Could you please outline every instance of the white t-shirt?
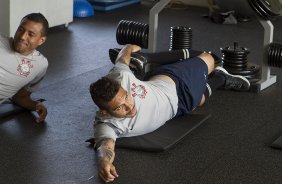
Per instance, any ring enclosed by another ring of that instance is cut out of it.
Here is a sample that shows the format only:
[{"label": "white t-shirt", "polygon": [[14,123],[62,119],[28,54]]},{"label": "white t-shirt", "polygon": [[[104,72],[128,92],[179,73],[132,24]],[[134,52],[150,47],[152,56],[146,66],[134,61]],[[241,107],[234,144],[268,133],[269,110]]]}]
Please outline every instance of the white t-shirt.
[{"label": "white t-shirt", "polygon": [[24,87],[28,91],[32,92],[38,88],[38,85],[44,76],[46,72],[48,66],[48,62],[46,58],[42,54],[36,50],[28,56],[21,55],[20,53],[16,52],[12,49],[12,44],[8,38],[0,35],[0,103],[6,99],[10,98],[16,94],[20,89]]},{"label": "white t-shirt", "polygon": [[117,118],[109,116],[105,116],[97,112],[94,124],[94,136],[97,143],[104,138],[111,138],[114,140],[119,137],[127,137],[140,135],[148,133],[154,131],[176,115],[178,106],[178,99],[175,85],[173,82],[167,81],[164,79],[158,78],[148,81],[141,81],[135,77],[126,64],[121,63],[117,63],[113,69],[112,69],[107,77],[112,78],[120,82],[123,89],[125,89],[133,98],[135,105],[137,109],[137,114],[132,118]]}]

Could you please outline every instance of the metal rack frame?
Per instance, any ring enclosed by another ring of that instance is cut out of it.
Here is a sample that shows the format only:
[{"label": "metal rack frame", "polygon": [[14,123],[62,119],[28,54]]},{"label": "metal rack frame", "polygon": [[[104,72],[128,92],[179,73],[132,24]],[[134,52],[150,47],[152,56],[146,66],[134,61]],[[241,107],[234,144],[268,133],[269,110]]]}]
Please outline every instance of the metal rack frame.
[{"label": "metal rack frame", "polygon": [[263,59],[261,65],[261,80],[256,83],[257,89],[257,91],[261,91],[266,88],[270,86],[276,82],[277,81],[277,77],[275,75],[271,75],[270,71],[270,67],[268,65],[268,50],[269,44],[273,42],[273,35],[274,27],[270,20],[263,20],[259,18],[258,18],[261,25],[263,26],[264,30],[263,52]]}]

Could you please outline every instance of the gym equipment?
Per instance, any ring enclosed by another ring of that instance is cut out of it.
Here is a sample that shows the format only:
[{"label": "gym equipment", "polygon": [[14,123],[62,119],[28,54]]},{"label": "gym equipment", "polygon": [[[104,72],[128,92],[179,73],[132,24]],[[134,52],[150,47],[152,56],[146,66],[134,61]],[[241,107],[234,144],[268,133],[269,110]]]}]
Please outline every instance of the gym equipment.
[{"label": "gym equipment", "polygon": [[[138,53],[131,53],[131,58],[129,66],[130,69],[136,77],[137,78],[141,80],[143,80],[145,75],[145,66],[147,63],[147,59],[137,52]],[[109,56],[112,63],[115,64],[116,59],[121,49],[116,48],[114,49],[109,49]]]},{"label": "gym equipment", "polygon": [[175,27],[171,27],[170,45],[170,50],[185,49],[191,49],[192,47],[192,30],[190,27],[180,26],[173,26]]},{"label": "gym equipment", "polygon": [[132,21],[125,20],[121,20],[118,24],[116,32],[116,38],[117,42],[121,45],[130,44],[134,44],[139,46],[142,48],[148,48],[148,34],[149,26],[148,24]]},{"label": "gym equipment", "polygon": [[220,48],[220,49],[223,55],[222,59],[223,63],[223,67],[231,74],[236,75],[241,75],[247,78],[252,84],[258,82],[261,78],[260,66],[256,65],[257,64],[252,64],[248,62],[247,56],[250,52],[250,50],[246,48],[242,47],[239,47],[237,42],[234,42],[234,46],[233,47],[229,46],[230,47]]},{"label": "gym equipment", "polygon": [[[248,0],[250,6],[256,13],[259,18],[258,19],[260,23],[264,29],[264,52],[263,61],[261,65],[261,80],[256,83],[256,91],[260,91],[268,87],[276,82],[276,76],[270,74],[270,69],[268,65],[267,59],[268,55],[268,46],[273,40],[273,26],[269,19],[273,18],[277,16],[281,15],[281,7],[278,0]],[[149,35],[148,50],[152,53],[156,51],[157,36],[158,22],[158,15],[161,10],[171,1],[169,0],[161,0],[150,10],[149,19]],[[247,3],[246,1],[242,0],[242,2]]]},{"label": "gym equipment", "polygon": [[274,148],[282,149],[282,135],[276,139],[270,146]]},{"label": "gym equipment", "polygon": [[277,0],[248,0],[249,3],[251,7],[260,17],[266,20],[268,20],[275,17],[280,15],[281,13],[281,6],[279,1]]},{"label": "gym equipment", "polygon": [[263,60],[261,66],[262,69],[261,74],[261,80],[256,83],[257,91],[260,91],[268,87],[276,82],[276,76],[272,75],[270,75],[270,68],[268,65],[268,50],[269,44],[273,43],[273,32],[274,28],[273,25],[270,20],[271,19],[281,15],[281,6],[278,0],[248,0],[249,4],[254,11],[256,12],[259,22],[260,22],[264,29],[263,56]]},{"label": "gym equipment", "polygon": [[74,0],[74,17],[86,17],[93,16],[94,14],[94,10],[91,4],[86,0]]},{"label": "gym equipment", "polygon": [[276,43],[271,43],[268,48],[268,65],[270,66],[277,67],[281,68],[282,66],[282,44]]},{"label": "gym equipment", "polygon": [[88,0],[93,6],[94,9],[100,11],[107,11],[115,9],[126,6],[133,4],[138,3],[141,1],[139,0]]},{"label": "gym equipment", "polygon": [[[210,115],[196,114],[188,114],[183,116],[176,118],[171,119],[158,129],[150,133],[143,135],[132,137],[128,137],[118,138],[115,144],[117,148],[123,148],[143,151],[154,152],[160,152],[165,151],[173,147],[179,142],[188,134],[193,130],[199,126],[209,118],[210,118]],[[89,142],[93,145],[96,141],[92,138],[85,141]]]}]

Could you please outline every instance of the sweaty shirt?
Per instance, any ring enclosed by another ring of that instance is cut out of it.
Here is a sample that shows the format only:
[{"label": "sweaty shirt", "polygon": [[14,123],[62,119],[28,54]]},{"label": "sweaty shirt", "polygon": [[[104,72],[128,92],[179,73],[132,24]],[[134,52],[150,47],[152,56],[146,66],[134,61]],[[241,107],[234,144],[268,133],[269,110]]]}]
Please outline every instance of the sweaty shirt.
[{"label": "sweaty shirt", "polygon": [[133,98],[137,112],[137,114],[132,118],[117,118],[107,115],[103,115],[98,112],[96,114],[94,125],[94,136],[97,143],[102,139],[106,138],[110,138],[114,140],[119,137],[128,137],[140,135],[148,133],[154,131],[176,115],[178,106],[178,100],[177,95],[176,88],[174,83],[157,77],[152,80],[148,81],[141,81],[135,77],[127,65],[122,63],[117,63],[113,69],[109,73],[107,77],[115,79],[121,83],[121,87],[127,91]]},{"label": "sweaty shirt", "polygon": [[30,55],[26,56],[19,54],[21,53],[15,52],[12,48],[12,42],[6,37],[0,35],[0,103],[6,99],[10,98],[16,94],[20,89],[24,87],[28,91],[32,92],[38,88],[39,83],[45,75],[48,65],[48,61],[39,51],[35,50]]}]

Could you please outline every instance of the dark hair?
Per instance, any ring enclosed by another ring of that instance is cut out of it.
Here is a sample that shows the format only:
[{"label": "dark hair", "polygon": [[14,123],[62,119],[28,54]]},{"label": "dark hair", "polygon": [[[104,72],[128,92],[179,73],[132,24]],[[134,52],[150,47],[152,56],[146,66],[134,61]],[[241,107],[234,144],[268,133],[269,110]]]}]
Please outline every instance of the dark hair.
[{"label": "dark hair", "polygon": [[106,77],[102,77],[102,78],[98,80],[90,85],[90,92],[92,99],[97,106],[101,109],[103,110],[107,110],[108,106],[108,102],[110,102],[116,95],[121,86],[120,85],[118,82],[112,79]]},{"label": "dark hair", "polygon": [[42,32],[41,31],[42,36],[46,36],[49,28],[49,24],[46,18],[40,13],[31,13],[27,15],[22,18],[21,22],[25,20],[25,19],[39,23],[41,23],[43,27]]}]

